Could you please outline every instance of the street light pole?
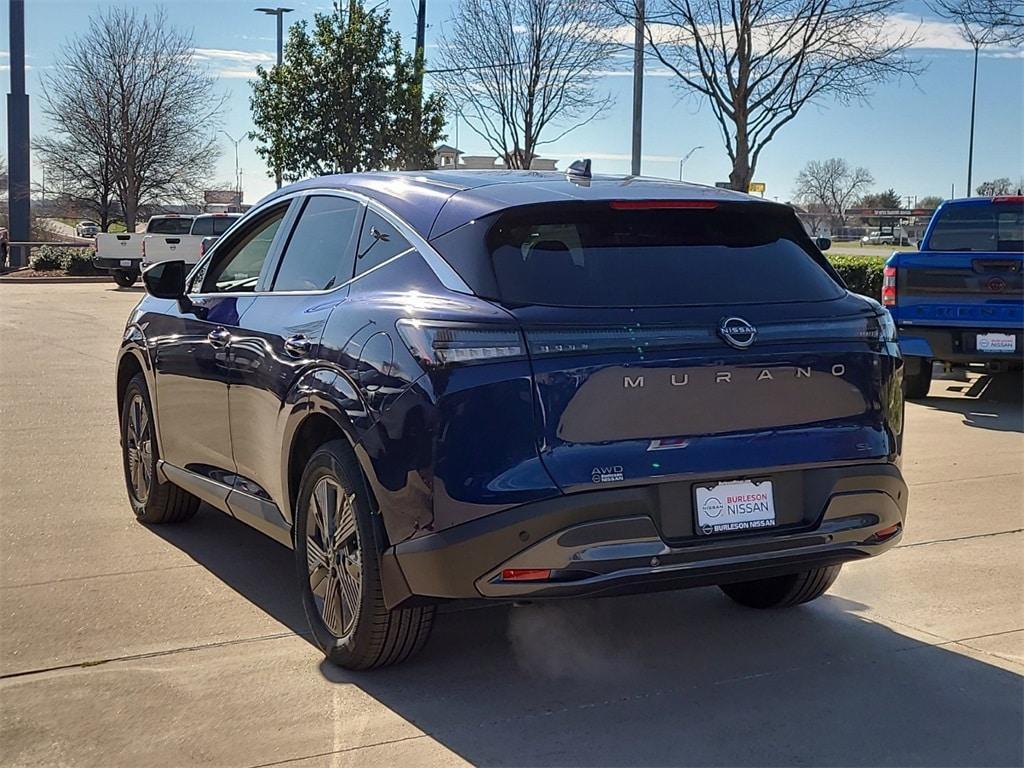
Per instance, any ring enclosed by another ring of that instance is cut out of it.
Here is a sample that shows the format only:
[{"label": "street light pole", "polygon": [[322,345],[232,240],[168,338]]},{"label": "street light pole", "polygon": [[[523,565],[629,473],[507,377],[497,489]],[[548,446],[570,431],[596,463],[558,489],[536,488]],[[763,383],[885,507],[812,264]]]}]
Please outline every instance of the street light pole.
[{"label": "street light pole", "polygon": [[[269,15],[276,16],[277,44],[277,66],[280,67],[283,62],[283,15],[294,10],[290,8],[280,7],[261,7],[253,10]],[[275,167],[275,179],[276,187],[280,190],[282,183],[282,173],[280,167]]]},{"label": "street light pole", "polygon": [[[9,237],[12,242],[31,241],[29,97],[25,90],[25,71],[24,0],[10,0],[9,11],[10,92],[7,97],[8,161],[8,195]],[[27,250],[22,246],[10,248],[10,266],[22,266],[27,264]]]},{"label": "street light pole", "polygon": [[680,161],[679,166],[679,181],[683,181],[685,164],[696,151],[704,148],[703,145],[699,145],[690,149]]},{"label": "street light pole", "polygon": [[635,0],[634,60],[633,81],[632,143],[631,172],[632,176],[639,176],[641,172],[643,91],[645,0]]},{"label": "street light pole", "polygon": [[229,140],[234,146],[235,177],[236,181],[236,192],[238,204],[240,209],[242,199],[238,152],[238,147],[241,141],[245,140],[246,136],[244,134],[237,139],[233,138],[227,131],[221,131]]},{"label": "street light pole", "polygon": [[967,187],[966,196],[972,196],[973,148],[974,143],[975,121],[976,95],[979,51],[980,46],[978,42],[974,43],[974,60],[970,127],[968,168],[967,173]]}]

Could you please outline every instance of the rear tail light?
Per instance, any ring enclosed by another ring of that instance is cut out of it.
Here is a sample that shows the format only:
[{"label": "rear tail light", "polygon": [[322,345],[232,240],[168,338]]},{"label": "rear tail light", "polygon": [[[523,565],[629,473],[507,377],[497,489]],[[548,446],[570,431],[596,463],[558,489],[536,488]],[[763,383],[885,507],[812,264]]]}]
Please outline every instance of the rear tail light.
[{"label": "rear tail light", "polygon": [[146,256],[146,243],[144,238],[141,245],[141,255],[144,260]]},{"label": "rear tail light", "polygon": [[882,302],[883,306],[888,307],[895,306],[897,301],[897,269],[893,266],[885,266],[883,271]]},{"label": "rear tail light", "polygon": [[396,322],[398,333],[412,353],[422,364],[433,367],[492,362],[525,358],[525,344],[518,330],[501,326],[474,325],[453,323],[445,324],[408,319],[403,319]]}]

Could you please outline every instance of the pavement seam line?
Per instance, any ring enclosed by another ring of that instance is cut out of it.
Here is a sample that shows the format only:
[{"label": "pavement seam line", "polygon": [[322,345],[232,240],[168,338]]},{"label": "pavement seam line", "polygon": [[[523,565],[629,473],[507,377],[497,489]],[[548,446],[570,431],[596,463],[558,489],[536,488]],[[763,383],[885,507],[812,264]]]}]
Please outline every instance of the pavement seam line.
[{"label": "pavement seam line", "polygon": [[930,481],[907,484],[910,489],[916,488],[942,484],[968,482],[980,480],[994,479],[1004,477],[1015,477],[1021,474],[1018,470],[1014,472],[1000,473],[989,475],[977,475],[970,477],[964,478]]},{"label": "pavement seam line", "polygon": [[183,564],[146,569],[130,570],[126,571],[94,574],[68,577],[54,580],[6,585],[0,585],[0,591],[4,590],[33,587],[103,578],[152,573],[188,568],[201,567],[199,563],[192,562]]},{"label": "pavement seam line", "polygon": [[234,645],[294,637],[308,637],[308,632],[284,632],[267,635],[228,640],[142,653],[89,661],[78,662],[10,673],[0,674],[0,681],[4,680],[74,669],[86,669],[116,662],[133,661],[173,655],[185,652],[191,652]]},{"label": "pavement seam line", "polygon": [[899,544],[892,549],[904,549],[940,543],[948,543],[980,538],[985,538],[1024,532],[1024,528],[1019,528],[1010,530],[987,533],[972,534],[956,537],[903,544]]},{"label": "pavement seam line", "polygon": [[361,750],[381,746],[420,739],[425,738],[429,735],[425,733],[363,745],[343,748],[326,752],[319,753],[288,758],[278,761],[250,765],[248,768],[270,768],[300,761]]}]

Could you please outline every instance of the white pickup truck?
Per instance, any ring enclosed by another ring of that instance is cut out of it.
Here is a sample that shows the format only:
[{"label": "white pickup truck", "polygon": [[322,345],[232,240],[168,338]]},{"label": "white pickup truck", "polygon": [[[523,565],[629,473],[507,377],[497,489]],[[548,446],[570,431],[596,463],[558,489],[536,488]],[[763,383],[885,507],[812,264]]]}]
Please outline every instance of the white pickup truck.
[{"label": "white pickup truck", "polygon": [[205,253],[205,249],[211,238],[218,238],[242,215],[238,213],[212,213],[196,215],[192,220],[190,228],[184,233],[147,233],[142,240],[142,258],[141,267],[144,269],[154,263],[171,260],[183,260],[188,266],[197,263]]},{"label": "white pickup truck", "polygon": [[190,232],[194,215],[163,214],[150,217],[144,232],[126,233],[101,233],[96,236],[94,266],[99,270],[111,274],[115,282],[122,287],[131,287],[141,274],[142,246],[145,236],[156,235],[179,236]]}]

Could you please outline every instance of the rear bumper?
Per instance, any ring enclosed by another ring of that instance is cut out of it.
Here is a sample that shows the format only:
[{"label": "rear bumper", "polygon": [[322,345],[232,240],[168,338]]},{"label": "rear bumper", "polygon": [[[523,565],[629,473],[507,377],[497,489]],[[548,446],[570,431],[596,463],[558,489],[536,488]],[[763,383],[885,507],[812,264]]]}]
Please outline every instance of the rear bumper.
[{"label": "rear bumper", "polygon": [[[658,509],[662,501],[673,497],[649,486],[579,493],[524,505],[402,543],[386,552],[384,569],[387,601],[394,606],[412,597],[522,599],[625,593],[705,585],[754,579],[872,556],[889,549],[900,537],[907,509],[907,489],[898,467],[890,463],[799,470],[803,509],[777,509],[779,525],[774,529],[703,537],[694,533],[690,504]],[[544,582],[501,581],[501,570],[508,569],[551,569],[553,578]],[[692,519],[675,524],[677,538],[664,535],[665,523],[677,512]],[[875,534],[895,526],[896,530],[881,538]],[[686,491],[702,478],[685,483]]]},{"label": "rear bumper", "polygon": [[[1020,362],[1024,356],[1024,334],[1020,327],[923,327],[911,325],[905,326],[898,325],[899,346],[902,354],[906,357],[918,357],[956,363],[989,362],[997,361]],[[976,346],[977,335],[985,333],[1013,334],[1016,339],[1015,352],[1005,353],[979,352]]]},{"label": "rear bumper", "polygon": [[[110,273],[117,271],[122,271],[141,272],[141,258],[124,258],[126,259],[99,257],[94,257],[93,262],[93,266],[98,270]],[[123,264],[122,262],[131,262],[127,265]]]}]

